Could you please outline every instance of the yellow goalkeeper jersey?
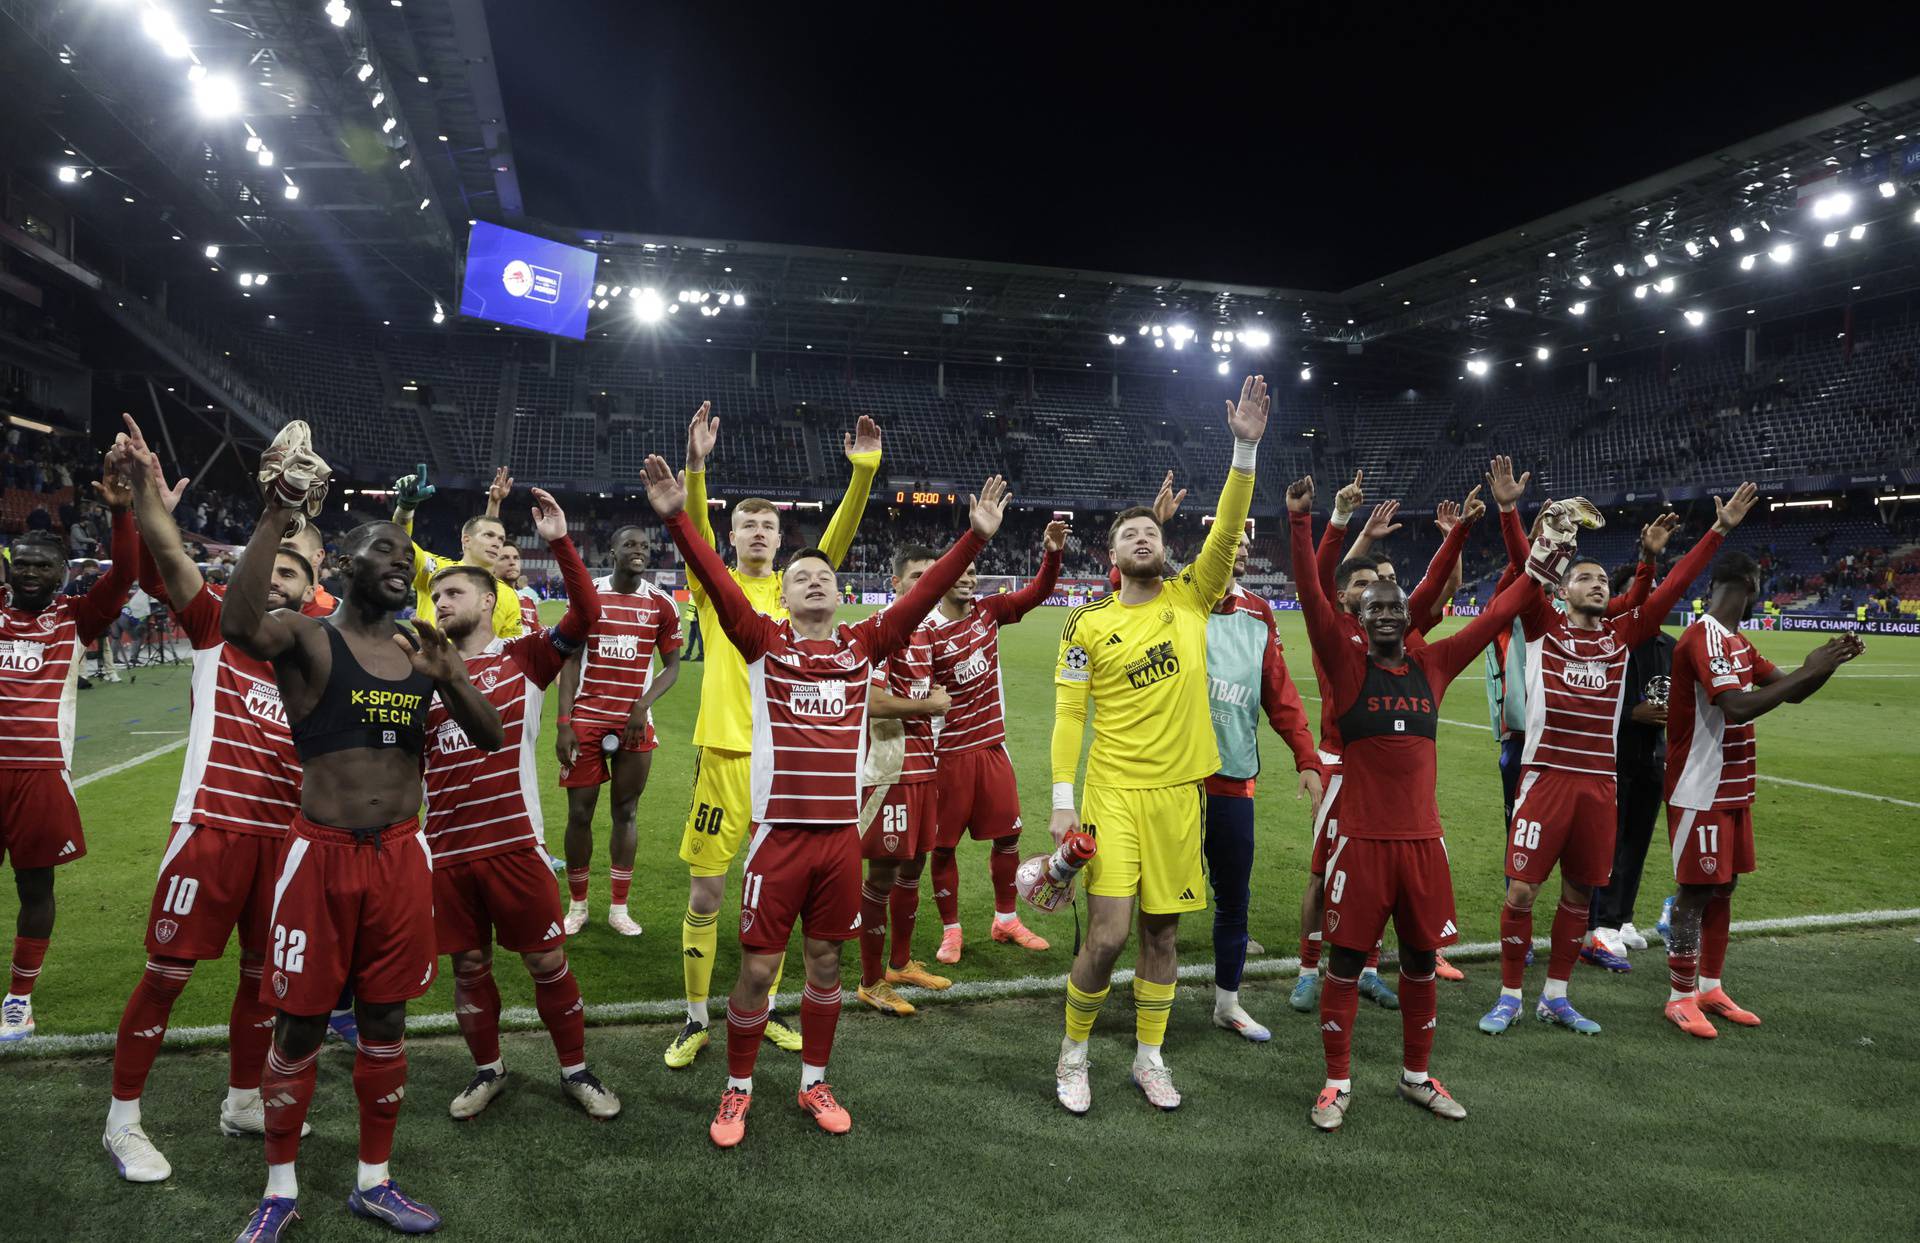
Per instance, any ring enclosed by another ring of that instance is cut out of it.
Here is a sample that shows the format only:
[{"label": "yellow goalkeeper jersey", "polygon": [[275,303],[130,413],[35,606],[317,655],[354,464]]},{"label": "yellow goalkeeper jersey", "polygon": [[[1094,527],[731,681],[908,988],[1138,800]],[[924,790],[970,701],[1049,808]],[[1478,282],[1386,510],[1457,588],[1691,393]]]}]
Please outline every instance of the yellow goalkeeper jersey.
[{"label": "yellow goalkeeper jersey", "polygon": [[[430,589],[431,579],[439,570],[450,566],[475,564],[465,560],[442,558],[414,543],[414,585],[416,592],[416,614],[432,622],[435,615]],[[513,588],[496,577],[493,582],[496,599],[492,619],[495,636],[504,639],[519,637],[524,632],[518,595]]]},{"label": "yellow goalkeeper jersey", "polygon": [[[694,735],[695,746],[745,754],[752,749],[751,694],[745,662],[713,612],[697,579],[689,580],[704,645],[704,667],[700,702]],[[875,451],[851,455],[853,470],[846,491],[818,545],[837,569],[848,551],[861,520],[882,455]],[[735,565],[728,572],[757,611],[776,619],[787,617],[782,594],[782,571],[762,577],[748,576]],[[686,472],[686,509],[702,539],[717,543],[708,512],[708,497],[704,471]]]},{"label": "yellow goalkeeper jersey", "polygon": [[1228,587],[1252,497],[1253,475],[1231,470],[1216,508],[1216,519],[1196,561],[1164,583],[1158,596],[1142,604],[1124,604],[1117,593],[1072,610],[1064,627],[1055,668],[1056,717],[1052,739],[1053,782],[1074,781],[1090,695],[1092,700],[1094,738],[1087,762],[1087,785],[1139,789],[1166,787],[1199,781],[1220,769],[1211,715],[1206,657],[1208,616]]}]

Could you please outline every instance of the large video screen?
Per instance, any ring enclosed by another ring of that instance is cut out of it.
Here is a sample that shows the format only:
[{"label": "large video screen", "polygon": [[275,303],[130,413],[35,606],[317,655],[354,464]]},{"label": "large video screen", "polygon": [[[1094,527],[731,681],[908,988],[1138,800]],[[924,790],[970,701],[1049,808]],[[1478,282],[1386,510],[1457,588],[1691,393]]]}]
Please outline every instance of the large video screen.
[{"label": "large video screen", "polygon": [[584,338],[597,260],[593,252],[480,221],[472,226],[459,310],[463,315],[575,339]]}]

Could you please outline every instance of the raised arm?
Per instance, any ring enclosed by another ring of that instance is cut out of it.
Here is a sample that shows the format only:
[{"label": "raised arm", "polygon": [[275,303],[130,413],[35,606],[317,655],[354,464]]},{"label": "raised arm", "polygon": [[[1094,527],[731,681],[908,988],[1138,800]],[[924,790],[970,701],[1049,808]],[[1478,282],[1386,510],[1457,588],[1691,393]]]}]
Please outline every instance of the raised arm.
[{"label": "raised arm", "polygon": [[658,455],[648,455],[643,468],[649,499],[666,524],[667,531],[681,552],[693,577],[705,588],[706,597],[725,632],[744,659],[750,662],[762,655],[775,634],[775,622],[758,612],[733,580],[713,546],[699,536],[694,523],[686,511],[687,489]]},{"label": "raised arm", "polygon": [[1400,503],[1396,500],[1389,499],[1376,505],[1350,547],[1344,552],[1344,557],[1356,557],[1369,553],[1374,546],[1384,541],[1389,535],[1402,529],[1404,525],[1394,521]]},{"label": "raised arm", "polygon": [[1079,827],[1074,787],[1084,736],[1089,692],[1091,656],[1080,643],[1076,629],[1084,606],[1071,612],[1061,634],[1054,678],[1056,698],[1054,721],[1050,744],[1052,783],[1050,830],[1056,844]]},{"label": "raised arm", "polygon": [[1429,643],[1445,680],[1450,681],[1523,611],[1531,607],[1547,607],[1540,586],[1526,575],[1521,573],[1495,597],[1491,604],[1458,633]]},{"label": "raised arm", "polygon": [[[1409,624],[1412,629],[1423,633],[1437,626],[1443,614],[1442,606],[1450,594],[1447,589],[1453,581],[1471,523],[1451,502],[1442,502],[1438,521],[1445,530],[1444,538],[1421,580],[1408,599]],[[1471,492],[1468,498],[1469,507],[1478,502]]]},{"label": "raised arm", "polygon": [[1648,597],[1646,602],[1623,631],[1622,640],[1630,646],[1636,645],[1657,630],[1694,580],[1707,570],[1729,534],[1736,528],[1757,501],[1757,488],[1751,481],[1741,484],[1726,502],[1715,496],[1716,522],[1672,569]]},{"label": "raised arm", "polygon": [[1246,377],[1238,403],[1227,402],[1227,420],[1235,439],[1232,464],[1215,511],[1215,519],[1201,551],[1188,571],[1200,601],[1208,611],[1219,601],[1232,581],[1238,547],[1244,536],[1246,519],[1251,505],[1257,449],[1267,423],[1271,400],[1263,376],[1257,375]]},{"label": "raised arm", "polygon": [[852,467],[847,489],[821,538],[820,546],[836,570],[847,554],[861,521],[882,456],[880,427],[868,416],[862,415],[857,422],[856,431],[843,437],[844,451]]},{"label": "raised arm", "polygon": [[866,634],[869,658],[877,662],[906,645],[915,629],[966,570],[999,527],[1008,498],[1008,489],[1001,476],[989,476],[978,495],[970,498],[970,526],[936,562],[928,568],[910,590],[879,613],[858,624],[855,632]]},{"label": "raised arm", "polygon": [[289,610],[268,611],[266,604],[276,551],[284,539],[295,511],[282,506],[275,491],[270,488],[254,530],[230,577],[221,612],[221,637],[244,654],[263,660],[276,660],[297,647],[296,626],[312,623]]},{"label": "raised arm", "polygon": [[563,656],[570,655],[582,645],[600,616],[600,601],[592,579],[569,534],[566,515],[550,493],[535,487],[531,493],[535,503],[530,513],[536,532],[546,541],[558,564],[567,595],[567,609],[559,623],[545,633],[548,641]]},{"label": "raised arm", "polygon": [[485,516],[496,520],[500,518],[502,504],[507,495],[511,492],[513,481],[505,466],[499,466],[489,487],[487,501],[484,511]]},{"label": "raised arm", "polygon": [[159,458],[149,447],[136,423],[129,414],[123,415],[127,428],[125,461],[132,490],[133,508],[140,530],[140,587],[172,607],[184,607],[199,594],[204,581],[170,513],[180,494],[179,486],[170,490],[165,483]]},{"label": "raised arm", "polygon": [[124,502],[112,504],[112,520],[109,553],[111,564],[108,570],[73,607],[77,630],[82,641],[89,642],[103,634],[119,616],[131,593],[137,573],[139,542],[131,509]]},{"label": "raised arm", "polygon": [[[1301,576],[1297,586],[1298,598],[1307,628],[1312,649],[1330,670],[1337,654],[1345,642],[1339,631],[1338,617],[1318,576]],[[1292,551],[1297,565],[1306,562],[1312,555],[1312,506],[1314,487],[1311,476],[1290,484],[1287,493]]]},{"label": "raised arm", "polygon": [[1000,624],[1016,623],[1034,608],[1045,602],[1053,592],[1061,565],[1064,546],[1071,529],[1065,521],[1055,519],[1045,530],[1043,559],[1037,573],[1021,588],[1011,593],[990,597],[982,603]]},{"label": "raised arm", "polygon": [[505,730],[498,711],[468,679],[464,661],[447,637],[424,619],[416,619],[412,635],[403,632],[393,635],[393,641],[408,658],[414,669],[432,680],[435,693],[475,747],[483,751],[495,751],[505,744]]},{"label": "raised arm", "polygon": [[1721,708],[1729,723],[1738,724],[1748,722],[1784,703],[1798,703],[1809,697],[1829,680],[1838,667],[1863,653],[1864,644],[1857,634],[1843,634],[1832,639],[1810,652],[1805,662],[1793,672],[1784,674],[1769,664],[1763,671],[1765,682],[1750,689],[1713,693],[1711,672],[1702,680],[1714,703]]},{"label": "raised arm", "polygon": [[720,419],[711,415],[711,402],[704,402],[696,411],[689,426],[684,468],[687,511],[697,536],[711,547],[717,542],[710,519],[709,499],[705,481],[705,463],[716,442]]}]

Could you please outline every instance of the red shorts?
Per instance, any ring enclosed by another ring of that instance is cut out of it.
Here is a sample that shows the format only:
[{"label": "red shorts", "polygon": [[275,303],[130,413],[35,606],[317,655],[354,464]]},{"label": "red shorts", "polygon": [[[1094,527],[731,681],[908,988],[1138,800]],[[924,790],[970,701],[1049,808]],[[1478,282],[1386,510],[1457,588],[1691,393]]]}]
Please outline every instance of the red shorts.
[{"label": "red shorts", "polygon": [[302,1016],[327,1014],[350,981],[357,996],[379,1005],[402,1002],[424,994],[434,981],[437,963],[430,853],[418,820],[403,821],[359,841],[347,830],[317,825],[298,815],[282,845],[270,919],[269,964],[263,975],[261,1001],[285,1012]]},{"label": "red shorts", "polygon": [[1310,865],[1311,875],[1324,876],[1328,857],[1338,835],[1337,800],[1343,780],[1341,767],[1329,768],[1322,801],[1314,821],[1314,840]]},{"label": "red shorts", "polygon": [[756,953],[785,953],[795,922],[801,923],[806,937],[827,941],[847,941],[859,936],[862,876],[859,836],[853,825],[832,829],[805,829],[758,825],[754,830],[743,865],[740,942],[744,950]]},{"label": "red shorts", "polygon": [[1546,880],[1558,862],[1564,878],[1582,886],[1598,887],[1609,883],[1617,829],[1617,786],[1614,778],[1531,767],[1524,771],[1517,791],[1507,845],[1506,874],[1512,879],[1538,885]]},{"label": "red shorts", "polygon": [[1692,885],[1713,885],[1729,883],[1738,875],[1754,872],[1756,864],[1751,807],[1704,811],[1668,805],[1667,816],[1675,882]]},{"label": "red shorts", "polygon": [[1341,837],[1330,852],[1325,890],[1324,939],[1329,944],[1364,952],[1373,950],[1391,917],[1400,946],[1417,950],[1438,949],[1457,940],[1456,914],[1447,852],[1443,838],[1389,839]]},{"label": "red shorts", "polygon": [[432,874],[433,917],[439,955],[486,948],[492,942],[511,952],[527,953],[551,950],[565,944],[559,892],[552,872],[537,850],[530,846],[462,862],[441,862]]},{"label": "red shorts", "polygon": [[657,740],[650,721],[637,745],[627,746],[624,741],[624,726],[575,719],[572,725],[578,745],[578,753],[574,764],[562,768],[559,785],[563,788],[587,788],[604,784],[610,779],[609,754],[605,739],[615,739],[615,749],[627,753],[650,752],[656,748]]},{"label": "red shorts", "polygon": [[267,945],[273,893],[284,836],[241,833],[214,827],[184,823],[175,825],[162,860],[150,909],[146,942],[150,954],[196,961],[220,959],[236,928],[243,952],[259,953]]},{"label": "red shorts", "polygon": [[0,858],[10,858],[15,871],[43,868],[73,862],[88,853],[68,773],[59,767],[38,768],[0,768]]},{"label": "red shorts", "polygon": [[860,830],[863,857],[870,860],[911,859],[930,850],[935,840],[935,781],[920,781],[865,788],[862,792]]},{"label": "red shorts", "polygon": [[1018,790],[1010,759],[1003,744],[940,756],[935,781],[937,828],[935,843],[941,849],[953,849],[967,831],[976,841],[1018,836],[1022,828]]}]

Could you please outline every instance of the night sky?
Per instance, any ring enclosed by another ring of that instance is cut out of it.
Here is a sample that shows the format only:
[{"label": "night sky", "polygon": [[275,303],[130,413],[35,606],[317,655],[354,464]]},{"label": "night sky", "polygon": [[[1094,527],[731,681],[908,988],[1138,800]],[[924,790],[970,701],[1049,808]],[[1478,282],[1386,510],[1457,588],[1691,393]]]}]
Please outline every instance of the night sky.
[{"label": "night sky", "polygon": [[1715,9],[1681,22],[1684,6],[1587,8],[1604,21],[1547,26],[1530,10],[1492,5],[1164,5],[1146,9],[1060,4],[767,5],[488,1],[489,21],[528,213],[557,224],[1333,289],[1385,274],[1882,87],[1920,70],[1909,38],[1876,36],[1871,10],[1797,11],[1787,29],[1755,7]]}]

